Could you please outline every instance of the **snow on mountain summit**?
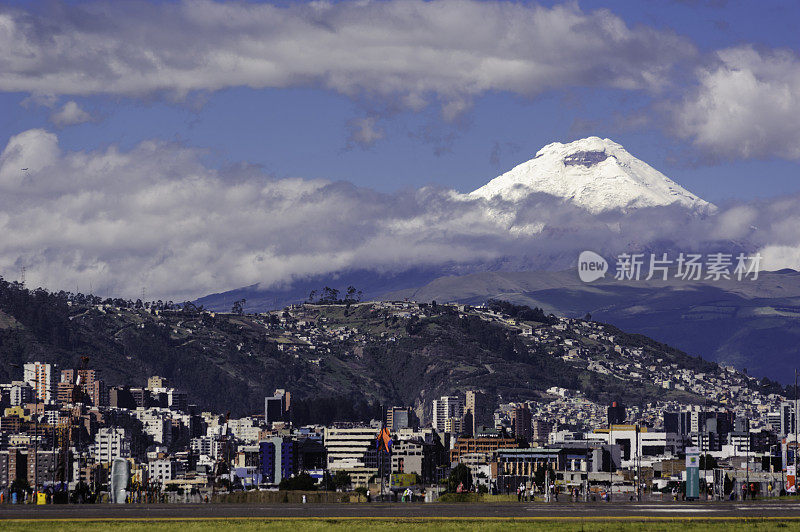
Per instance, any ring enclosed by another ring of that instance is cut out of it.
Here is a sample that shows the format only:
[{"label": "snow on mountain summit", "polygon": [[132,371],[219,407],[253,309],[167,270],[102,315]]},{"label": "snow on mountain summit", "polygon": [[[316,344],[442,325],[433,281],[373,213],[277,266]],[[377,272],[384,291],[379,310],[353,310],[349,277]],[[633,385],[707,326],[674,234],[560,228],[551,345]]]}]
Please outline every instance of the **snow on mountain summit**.
[{"label": "snow on mountain summit", "polygon": [[715,206],[696,196],[644,162],[631,155],[620,145],[610,140],[597,137],[589,137],[569,143],[551,143],[539,150],[534,158],[519,165],[469,194],[472,197],[489,199],[495,197],[514,202],[522,200],[532,193],[544,193],[561,198],[594,213],[615,209],[628,210],[635,208],[678,204],[696,212],[704,213],[715,210]]}]

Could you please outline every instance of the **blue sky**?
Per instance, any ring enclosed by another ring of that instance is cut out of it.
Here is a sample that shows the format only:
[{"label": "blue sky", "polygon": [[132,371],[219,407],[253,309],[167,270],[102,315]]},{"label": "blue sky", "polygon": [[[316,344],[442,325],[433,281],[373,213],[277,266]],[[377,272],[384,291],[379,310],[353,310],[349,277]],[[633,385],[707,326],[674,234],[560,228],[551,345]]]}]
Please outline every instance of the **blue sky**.
[{"label": "blue sky", "polygon": [[[277,177],[299,177],[343,180],[385,191],[431,184],[467,192],[533,155],[544,144],[592,135],[608,136],[694,192],[714,202],[779,195],[800,190],[797,161],[771,156],[704,161],[687,142],[652,124],[636,127],[618,123],[623,118],[646,111],[657,96],[643,91],[568,86],[529,96],[494,90],[474,97],[470,108],[454,122],[445,122],[435,104],[418,111],[407,109],[387,110],[393,101],[362,101],[318,86],[255,89],[236,87],[190,93],[180,100],[158,94],[130,95],[59,95],[57,102],[74,101],[93,116],[96,121],[56,128],[48,118],[54,111],[46,106],[20,105],[31,93],[9,92],[1,93],[0,143],[5,144],[11,136],[31,127],[57,131],[62,147],[73,150],[90,150],[112,143],[128,148],[145,139],[158,138],[209,149],[209,165],[242,162],[263,165],[265,171]],[[789,2],[699,1],[657,1],[579,2],[581,10],[608,9],[630,27],[646,26],[684,36],[703,53],[744,44],[775,48],[800,49],[800,34],[793,25],[800,15],[797,4]],[[348,141],[348,122],[373,113],[380,115],[376,123],[385,136],[365,147]],[[35,12],[46,9],[46,4],[13,3]]]},{"label": "blue sky", "polygon": [[[5,2],[0,5],[0,165],[0,188],[8,203],[0,213],[0,225],[7,233],[30,224],[48,200],[59,206],[81,204],[90,193],[134,203],[136,190],[154,194],[183,180],[209,180],[209,199],[256,183],[271,182],[286,197],[341,181],[336,193],[401,206],[425,186],[467,193],[529,158],[550,141],[565,142],[592,135],[611,138],[694,193],[723,207],[779,200],[800,193],[800,56],[800,8],[794,1],[678,0],[584,2],[416,1],[389,0],[384,2],[289,3],[153,2]],[[25,267],[42,282],[66,287],[94,275],[121,292],[144,282],[169,287],[167,269],[154,280],[141,273],[129,284],[124,277],[170,263],[176,249],[198,244],[200,229],[170,240],[138,242],[146,221],[103,213],[95,227],[131,227],[134,235],[118,232],[84,245],[85,220],[96,217],[73,206],[50,232],[74,225],[75,241],[68,244],[9,237],[0,250],[0,273]],[[255,234],[252,242],[233,239],[239,262],[210,265],[209,253],[195,248],[199,279],[175,291],[189,296],[260,281],[279,282],[281,275],[260,278],[254,260],[284,265],[304,260],[277,254],[283,243]],[[800,243],[769,233],[785,252],[778,264],[800,263]],[[339,255],[319,260],[345,268],[364,257],[337,249]],[[195,202],[208,219],[222,218],[218,204]],[[242,198],[230,208],[247,212],[265,207]],[[35,196],[26,183],[49,190],[47,198]],[[158,168],[136,157],[163,158]],[[319,264],[300,273],[315,274],[326,268]],[[130,190],[117,188],[122,180],[130,181]],[[56,185],[53,176],[72,176]],[[138,243],[121,250],[121,241]]]}]

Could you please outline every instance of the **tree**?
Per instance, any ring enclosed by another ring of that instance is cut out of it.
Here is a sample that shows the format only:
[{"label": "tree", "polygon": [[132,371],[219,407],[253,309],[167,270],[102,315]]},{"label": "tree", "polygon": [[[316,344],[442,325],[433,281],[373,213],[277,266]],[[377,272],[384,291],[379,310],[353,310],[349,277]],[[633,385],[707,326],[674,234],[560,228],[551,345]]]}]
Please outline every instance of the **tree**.
[{"label": "tree", "polygon": [[548,466],[548,468],[540,467],[535,471],[534,478],[534,482],[539,489],[544,490],[545,488],[546,471],[550,471],[549,477],[551,482],[555,482],[555,472],[552,467],[553,466]]},{"label": "tree", "polygon": [[460,485],[462,491],[471,491],[472,485],[472,475],[470,469],[465,464],[459,463],[451,472],[448,478],[447,485],[449,493],[456,493]]},{"label": "tree", "polygon": [[71,493],[70,498],[71,503],[94,503],[97,494],[93,494],[89,486],[84,482],[80,482]]},{"label": "tree", "polygon": [[346,300],[349,301],[353,301],[355,296],[357,292],[357,289],[351,285],[346,290]]},{"label": "tree", "polygon": [[231,312],[236,315],[240,316],[244,314],[244,306],[246,302],[246,299],[242,299],[234,301]]},{"label": "tree", "polygon": [[344,490],[350,487],[352,481],[349,473],[340,470],[335,473],[332,478],[332,483],[334,487],[338,490]]},{"label": "tree", "polygon": [[17,493],[20,497],[25,493],[30,491],[31,489],[30,485],[27,479],[18,477],[12,483],[9,488],[11,493]]},{"label": "tree", "polygon": [[322,297],[320,298],[319,303],[336,303],[339,298],[339,290],[326,286],[322,289]]},{"label": "tree", "polygon": [[293,477],[282,479],[279,485],[279,490],[300,491],[313,491],[317,489],[315,481],[308,472],[303,472]]},{"label": "tree", "polygon": [[202,305],[198,306],[190,301],[185,301],[182,305],[182,309],[184,313],[192,315],[202,313],[203,309]]},{"label": "tree", "polygon": [[706,455],[701,455],[700,459],[699,468],[704,470],[709,469],[715,469],[718,467],[718,463],[716,459],[712,456],[708,454],[704,454]]}]

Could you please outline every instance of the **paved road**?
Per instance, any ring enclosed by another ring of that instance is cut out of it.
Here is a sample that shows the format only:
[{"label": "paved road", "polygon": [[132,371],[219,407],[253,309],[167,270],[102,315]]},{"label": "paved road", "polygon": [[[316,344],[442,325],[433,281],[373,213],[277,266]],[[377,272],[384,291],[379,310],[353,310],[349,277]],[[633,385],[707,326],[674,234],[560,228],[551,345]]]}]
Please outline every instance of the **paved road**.
[{"label": "paved road", "polygon": [[305,505],[287,504],[236,504],[130,505],[53,505],[45,506],[3,505],[0,509],[0,519],[154,519],[309,518],[332,518],[355,519],[384,518],[460,518],[587,519],[643,519],[676,518],[709,519],[755,518],[759,517],[800,519],[800,503],[791,501],[761,502],[757,501],[752,503],[721,502],[715,503],[583,503],[567,503],[545,504],[541,503],[497,504],[385,504],[309,504]]}]

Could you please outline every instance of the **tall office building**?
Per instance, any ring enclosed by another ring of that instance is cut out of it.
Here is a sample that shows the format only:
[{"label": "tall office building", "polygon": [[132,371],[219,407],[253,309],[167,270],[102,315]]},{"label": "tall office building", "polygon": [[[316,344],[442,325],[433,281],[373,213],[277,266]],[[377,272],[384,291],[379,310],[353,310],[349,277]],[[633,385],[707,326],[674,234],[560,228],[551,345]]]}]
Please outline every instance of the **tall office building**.
[{"label": "tall office building", "polygon": [[131,445],[131,437],[127,430],[123,428],[100,428],[95,437],[95,461],[102,463],[110,463],[116,458],[126,458],[130,457]]},{"label": "tall office building", "polygon": [[355,427],[349,428],[325,427],[323,434],[323,440],[327,455],[327,466],[329,470],[361,468],[368,467],[367,461],[369,450],[374,452],[379,429],[372,427]]},{"label": "tall office building", "polygon": [[530,409],[529,409],[527,404],[522,403],[516,406],[513,412],[513,420],[515,435],[517,439],[523,439],[530,442],[532,429],[532,421]]},{"label": "tall office building", "polygon": [[386,421],[386,425],[392,433],[400,429],[405,428],[412,428],[414,424],[414,414],[411,407],[395,407],[397,406],[387,408]]},{"label": "tall office building", "polygon": [[537,420],[532,420],[532,440],[542,445],[547,444],[549,435],[552,431],[553,427],[553,423],[543,420]]},{"label": "tall office building", "polygon": [[290,393],[282,389],[277,389],[272,397],[265,397],[265,421],[267,424],[275,422],[288,421],[290,420],[289,409],[290,411]]},{"label": "tall office building", "polygon": [[797,423],[797,417],[795,414],[795,401],[785,401],[781,403],[780,412],[780,436],[785,436],[788,434],[794,434]]},{"label": "tall office building", "polygon": [[[459,425],[464,412],[464,405],[460,397],[456,396],[443,396],[439,399],[433,401],[433,428],[438,431],[442,432],[446,431],[445,424],[448,419],[455,418],[459,419]],[[451,428],[455,423],[450,423]]]},{"label": "tall office building", "polygon": [[108,404],[108,393],[104,384],[98,377],[96,370],[92,369],[67,369],[60,372],[60,381],[56,388],[56,395],[59,403],[65,403],[79,402],[84,403],[88,402],[95,406],[104,406]]},{"label": "tall office building", "polygon": [[465,409],[465,413],[471,413],[471,434],[474,435],[477,433],[479,425],[480,426],[493,424],[487,415],[488,400],[485,394],[471,390],[466,392]]},{"label": "tall office building", "polygon": [[152,376],[148,378],[147,385],[146,389],[151,390],[159,389],[164,388],[168,388],[169,384],[167,379],[159,376]]},{"label": "tall office building", "polygon": [[23,380],[31,386],[35,390],[35,395],[40,402],[50,403],[54,401],[54,385],[55,387],[54,376],[55,368],[53,364],[37,362],[25,363],[23,367]]}]

